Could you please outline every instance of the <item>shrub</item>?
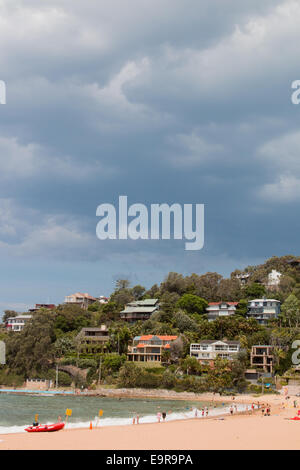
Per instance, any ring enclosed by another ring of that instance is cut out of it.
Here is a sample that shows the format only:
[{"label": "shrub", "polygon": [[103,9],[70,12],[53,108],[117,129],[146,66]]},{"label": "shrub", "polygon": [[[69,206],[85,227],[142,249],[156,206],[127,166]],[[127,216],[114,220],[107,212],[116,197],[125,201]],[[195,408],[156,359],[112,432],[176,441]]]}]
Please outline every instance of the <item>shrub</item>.
[{"label": "shrub", "polygon": [[[72,382],[72,379],[70,375],[65,372],[59,371],[58,374],[58,385],[61,386],[71,386]],[[47,374],[43,377],[39,377],[45,379],[52,380],[53,383],[55,383],[56,379],[56,370],[49,370]]]}]

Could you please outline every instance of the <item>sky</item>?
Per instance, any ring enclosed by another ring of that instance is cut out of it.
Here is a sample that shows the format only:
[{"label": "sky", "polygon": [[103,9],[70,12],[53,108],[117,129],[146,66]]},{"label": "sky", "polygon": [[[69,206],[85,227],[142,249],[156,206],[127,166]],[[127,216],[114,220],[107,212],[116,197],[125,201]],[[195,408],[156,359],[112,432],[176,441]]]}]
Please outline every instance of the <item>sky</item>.
[{"label": "sky", "polygon": [[[5,309],[25,310],[36,303],[62,303],[65,296],[78,291],[97,296],[110,294],[118,278],[128,278],[132,284],[142,284],[148,288],[162,281],[169,271],[186,274],[216,271],[227,277],[235,269],[259,263],[274,255],[299,254],[300,149],[300,107],[291,102],[291,83],[299,78],[300,2],[293,0],[245,0],[238,2],[231,0],[88,0],[0,0],[0,79],[6,83],[6,104],[0,106],[0,312]],[[205,204],[205,242],[202,251],[185,251],[183,240],[99,240],[96,236],[96,208],[103,203],[118,205],[119,195],[127,195],[129,204]]]}]

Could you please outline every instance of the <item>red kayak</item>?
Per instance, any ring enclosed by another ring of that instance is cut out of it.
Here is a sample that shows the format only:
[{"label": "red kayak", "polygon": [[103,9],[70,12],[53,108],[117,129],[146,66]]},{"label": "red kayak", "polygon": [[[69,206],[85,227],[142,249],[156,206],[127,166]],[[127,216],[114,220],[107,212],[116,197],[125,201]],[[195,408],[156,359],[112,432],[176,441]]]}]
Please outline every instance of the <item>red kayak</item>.
[{"label": "red kayak", "polygon": [[300,420],[300,417],[298,416],[293,417],[295,418],[290,418],[290,420],[297,420],[295,421]]},{"label": "red kayak", "polygon": [[51,432],[58,431],[64,428],[65,424],[66,423],[57,423],[55,424],[46,425],[30,426],[26,428],[25,427],[25,431],[30,432]]}]

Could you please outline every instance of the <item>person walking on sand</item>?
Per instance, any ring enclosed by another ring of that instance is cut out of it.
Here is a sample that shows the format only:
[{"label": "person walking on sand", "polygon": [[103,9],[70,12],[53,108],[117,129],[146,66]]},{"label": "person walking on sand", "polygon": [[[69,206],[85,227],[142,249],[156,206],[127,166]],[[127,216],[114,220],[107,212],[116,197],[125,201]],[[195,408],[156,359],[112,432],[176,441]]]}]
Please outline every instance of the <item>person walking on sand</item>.
[{"label": "person walking on sand", "polygon": [[166,412],[162,412],[162,416],[163,422],[165,422],[166,416]]},{"label": "person walking on sand", "polygon": [[198,415],[198,410],[199,409],[195,408],[195,412],[194,415],[196,419]]},{"label": "person walking on sand", "polygon": [[161,414],[159,410],[157,414],[158,423],[160,423],[161,419]]},{"label": "person walking on sand", "polygon": [[207,406],[205,409],[205,413],[206,417],[208,416],[209,410]]},{"label": "person walking on sand", "polygon": [[135,418],[136,420],[135,415],[134,413],[132,422],[133,426],[135,423]]}]

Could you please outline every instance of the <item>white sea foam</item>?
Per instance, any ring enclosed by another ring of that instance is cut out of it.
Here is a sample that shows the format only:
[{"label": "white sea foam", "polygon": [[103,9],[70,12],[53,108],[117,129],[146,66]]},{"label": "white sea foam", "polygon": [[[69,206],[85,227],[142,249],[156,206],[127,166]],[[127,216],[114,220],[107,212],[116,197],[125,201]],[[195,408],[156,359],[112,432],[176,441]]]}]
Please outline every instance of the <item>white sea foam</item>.
[{"label": "white sea foam", "polygon": [[[120,418],[111,418],[113,417],[101,418],[95,417],[92,421],[92,426],[95,427],[118,426],[128,425],[132,424],[133,417]],[[195,409],[188,408],[186,411],[167,413],[166,421],[171,421],[189,419],[193,418],[196,419],[204,419],[201,412],[202,408],[198,409],[197,416],[195,418]],[[25,422],[24,425],[12,426],[0,426],[0,435],[4,434],[21,433],[25,432],[25,428],[30,424]],[[209,408],[209,412],[208,417],[217,417],[224,414],[229,414],[230,410],[230,405],[225,406],[219,406],[215,408]],[[66,429],[90,428],[90,421],[79,421],[75,422],[72,418],[66,425]],[[157,415],[146,415],[139,417],[139,423],[153,423],[157,422]],[[247,405],[241,404],[237,404],[237,411],[247,411]],[[48,422],[44,424],[53,424]]]}]

